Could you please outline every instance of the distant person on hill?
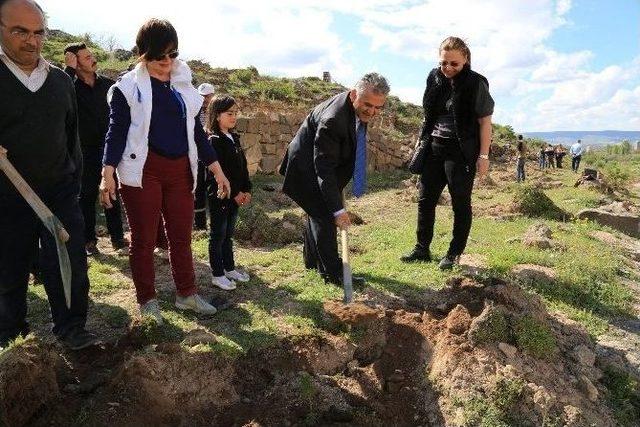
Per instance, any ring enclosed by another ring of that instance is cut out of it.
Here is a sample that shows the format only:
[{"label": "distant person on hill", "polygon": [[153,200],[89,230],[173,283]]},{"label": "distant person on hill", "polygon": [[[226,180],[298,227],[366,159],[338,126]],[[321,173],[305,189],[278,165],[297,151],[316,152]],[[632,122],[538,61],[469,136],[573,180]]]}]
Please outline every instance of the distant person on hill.
[{"label": "distant person on hill", "polygon": [[491,118],[494,108],[494,102],[489,92],[489,85],[487,79],[471,69],[471,53],[464,41],[457,37],[447,37],[439,46],[439,66],[429,73],[423,98],[424,120],[420,139],[429,146],[427,156],[420,180],[421,184],[418,205],[417,243],[411,252],[402,256],[401,261],[431,261],[430,247],[434,232],[436,206],[443,190],[446,185],[451,195],[454,217],[453,236],[446,254],[439,263],[439,269],[450,269],[457,263],[466,246],[472,223],[471,197],[475,175],[484,176],[488,171],[492,129]]},{"label": "distant person on hill", "polygon": [[239,207],[248,205],[251,201],[251,190],[252,186],[249,176],[247,160],[241,145],[239,135],[234,131],[238,112],[238,107],[234,98],[227,95],[219,95],[214,97],[208,107],[205,120],[205,129],[209,134],[209,142],[216,151],[222,170],[228,178],[232,189],[229,199],[221,199],[217,198],[218,184],[211,178],[207,179],[207,190],[211,222],[209,245],[209,259],[213,277],[213,285],[225,290],[232,290],[236,288],[235,282],[245,282],[249,281],[249,275],[236,269],[233,250],[233,238]]},{"label": "distant person on hill", "polygon": [[[83,213],[85,224],[85,246],[88,257],[97,253],[96,218],[96,203],[99,193],[99,184],[101,179],[102,159],[104,147],[104,140],[109,122],[109,106],[107,102],[107,93],[109,89],[115,82],[107,77],[96,73],[97,67],[97,61],[91,50],[87,48],[86,43],[73,43],[65,46],[65,71],[74,81],[79,117],[79,132],[83,158],[83,166],[82,187],[80,195],[80,203]],[[112,203],[112,208],[104,209],[106,223],[113,247],[116,251],[128,248],[129,242],[125,240],[124,236],[119,196]]]},{"label": "distant person on hill", "polygon": [[564,147],[560,144],[558,144],[554,149],[556,165],[557,168],[562,168],[562,162],[564,157],[567,153]]},{"label": "distant person on hill", "polygon": [[163,322],[156,294],[153,256],[161,213],[164,220],[169,244],[170,265],[177,292],[175,306],[180,309],[207,315],[216,314],[216,309],[198,294],[191,247],[195,187],[198,158],[205,164],[219,185],[221,197],[228,197],[230,190],[229,183],[220,166],[215,150],[209,144],[198,115],[202,105],[202,98],[192,84],[191,70],[185,62],[178,60],[178,36],[173,26],[166,20],[150,19],[139,30],[136,40],[140,61],[134,69],[122,76],[109,92],[111,113],[104,153],[101,189],[102,203],[109,208],[115,197],[116,185],[114,173],[117,169],[121,193],[131,231],[130,261],[133,280],[141,313],[159,324]]},{"label": "distant person on hill", "polygon": [[28,0],[0,0],[0,134],[0,150],[63,225],[70,237],[66,244],[71,270],[71,291],[70,308],[66,305],[55,239],[43,225],[35,213],[4,174],[0,171],[0,349],[19,336],[25,336],[30,332],[27,320],[27,297],[29,273],[40,241],[40,269],[45,291],[48,297],[54,336],[73,351],[96,344],[97,337],[85,329],[87,317],[89,284],[84,236],[84,222],[78,201],[82,174],[82,155],[78,133],[78,117],[73,82],[63,71],[47,62],[41,54],[47,31],[45,13],[36,2]]},{"label": "distant person on hill", "polygon": [[[196,182],[196,188],[194,194],[194,229],[199,230],[206,230],[207,226],[207,221],[206,206],[207,198],[205,185],[206,171],[205,165],[201,162],[198,162],[198,166]],[[203,127],[206,127],[206,110],[213,96],[215,90],[213,85],[209,83],[203,83],[198,86],[198,93],[204,98],[201,110],[198,115]]]},{"label": "distant person on hill", "polygon": [[546,162],[545,145],[543,144],[540,148],[538,152],[538,161],[539,167],[542,171],[546,166]]},{"label": "distant person on hill", "polygon": [[[353,195],[360,198],[366,191],[366,172],[367,126],[383,107],[390,89],[386,79],[377,73],[370,73],[363,76],[352,90],[340,93],[316,106],[304,121],[287,149],[279,171],[284,176],[283,191],[295,201],[308,215],[304,238],[303,254],[306,269],[317,269],[325,281],[339,286],[343,285],[343,266],[338,254],[336,226],[342,229],[348,228],[351,223],[343,202],[342,192],[353,176]],[[353,276],[353,284],[358,287],[364,284],[364,278]]]},{"label": "distant person on hill", "polygon": [[517,155],[516,159],[517,163],[516,178],[517,182],[525,182],[525,163],[527,151],[526,145],[523,139],[523,135],[518,135],[518,140],[516,148],[517,150]]},{"label": "distant person on hill", "polygon": [[578,172],[579,166],[584,149],[582,145],[581,140],[577,140],[577,142],[573,144],[570,148],[569,152],[572,158],[572,171]]},{"label": "distant person on hill", "polygon": [[553,146],[550,144],[548,144],[545,149],[545,153],[546,159],[545,163],[547,168],[555,168],[555,154]]}]

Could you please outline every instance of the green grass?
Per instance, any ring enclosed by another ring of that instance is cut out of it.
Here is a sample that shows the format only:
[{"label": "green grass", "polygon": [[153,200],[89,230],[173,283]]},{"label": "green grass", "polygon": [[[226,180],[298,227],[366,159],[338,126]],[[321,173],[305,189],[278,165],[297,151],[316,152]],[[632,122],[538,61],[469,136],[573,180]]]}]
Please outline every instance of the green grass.
[{"label": "green grass", "polygon": [[516,343],[521,350],[537,358],[547,358],[551,356],[556,348],[556,344],[555,339],[549,327],[541,322],[528,315],[516,320],[514,330]]},{"label": "green grass", "polygon": [[640,418],[640,385],[637,380],[632,377],[627,373],[620,370],[612,366],[608,366],[604,371],[604,377],[603,382],[607,388],[607,398],[617,420],[621,426],[634,426]]}]

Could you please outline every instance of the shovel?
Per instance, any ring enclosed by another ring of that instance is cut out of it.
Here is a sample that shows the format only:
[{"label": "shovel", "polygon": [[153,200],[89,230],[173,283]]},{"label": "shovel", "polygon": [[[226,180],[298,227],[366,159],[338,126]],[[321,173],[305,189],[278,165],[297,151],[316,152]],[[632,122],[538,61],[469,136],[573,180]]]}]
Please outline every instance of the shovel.
[{"label": "shovel", "polygon": [[[346,304],[350,304],[353,299],[353,295],[352,272],[349,259],[349,254],[348,233],[347,229],[340,229],[341,235],[341,245],[343,268],[343,281],[344,297],[343,302]],[[343,195],[343,205],[346,210],[346,203]]]},{"label": "shovel", "polygon": [[65,244],[69,239],[69,235],[60,221],[47,207],[9,161],[6,154],[6,150],[0,146],[0,168],[5,174],[32,209],[55,238],[61,276],[67,308],[70,308],[71,302],[71,267],[68,252]]}]

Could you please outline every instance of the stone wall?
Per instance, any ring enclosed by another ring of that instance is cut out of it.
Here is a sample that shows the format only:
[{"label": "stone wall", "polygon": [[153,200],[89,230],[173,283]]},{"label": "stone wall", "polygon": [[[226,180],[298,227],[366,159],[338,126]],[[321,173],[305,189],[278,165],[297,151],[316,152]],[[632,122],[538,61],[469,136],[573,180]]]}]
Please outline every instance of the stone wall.
[{"label": "stone wall", "polygon": [[[296,133],[299,127],[306,117],[307,111],[248,111],[246,106],[242,106],[243,115],[238,118],[236,129],[241,136],[242,144],[246,154],[251,176],[259,171],[267,174],[276,173],[288,145]],[[393,117],[378,117],[372,124],[368,133],[368,164],[369,170],[388,170],[402,167],[410,158],[415,140],[415,136],[405,137],[395,130]]]}]

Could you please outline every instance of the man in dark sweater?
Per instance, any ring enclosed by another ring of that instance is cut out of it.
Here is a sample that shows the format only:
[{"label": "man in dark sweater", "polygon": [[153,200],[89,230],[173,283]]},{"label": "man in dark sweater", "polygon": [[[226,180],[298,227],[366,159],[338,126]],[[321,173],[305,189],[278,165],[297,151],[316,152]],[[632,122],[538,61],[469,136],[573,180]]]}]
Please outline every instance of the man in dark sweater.
[{"label": "man in dark sweater", "polygon": [[0,91],[3,101],[0,105],[0,147],[19,172],[62,223],[70,236],[67,246],[72,270],[71,308],[67,308],[60,274],[55,240],[4,174],[0,173],[0,284],[0,348],[18,336],[27,334],[29,329],[26,319],[29,270],[36,253],[37,242],[40,241],[40,265],[45,289],[49,301],[53,323],[53,331],[57,338],[74,351],[96,343],[96,337],[85,330],[89,284],[83,232],[84,224],[78,201],[82,161],[78,136],[76,103],[73,85],[69,77],[61,70],[47,63],[40,54],[46,33],[43,10],[33,0],[0,0]]},{"label": "man in dark sweater", "polygon": [[[83,160],[82,190],[80,196],[80,201],[85,223],[85,246],[88,257],[97,252],[96,244],[97,240],[95,229],[96,221],[96,201],[98,196],[101,177],[102,161],[105,135],[108,127],[109,119],[109,107],[107,101],[107,91],[115,82],[107,77],[96,74],[97,62],[93,54],[87,47],[85,43],[74,43],[66,46],[64,50],[65,56],[65,72],[74,80],[78,108],[79,124],[79,131]],[[107,227],[114,250],[125,249],[129,243],[124,239],[119,199],[112,201],[113,208],[104,208]]]}]

